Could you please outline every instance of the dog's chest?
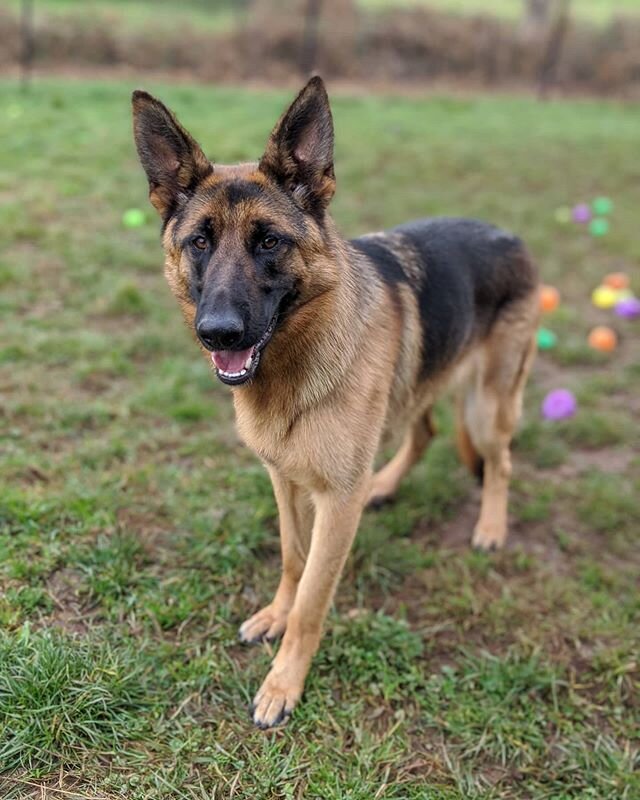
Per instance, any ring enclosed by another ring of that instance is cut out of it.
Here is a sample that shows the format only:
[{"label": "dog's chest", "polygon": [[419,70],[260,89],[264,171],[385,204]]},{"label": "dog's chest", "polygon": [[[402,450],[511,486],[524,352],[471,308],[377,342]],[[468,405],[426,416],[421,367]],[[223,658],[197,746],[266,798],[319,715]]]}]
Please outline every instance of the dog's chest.
[{"label": "dog's chest", "polygon": [[340,413],[330,409],[308,411],[298,416],[259,415],[236,398],[235,402],[237,426],[240,437],[259,457],[270,468],[274,469],[284,478],[313,491],[324,491],[329,488],[347,489],[362,470],[369,457],[373,458],[376,442],[370,429],[365,432],[362,427],[362,416],[342,408]]},{"label": "dog's chest", "polygon": [[240,436],[247,446],[252,449],[267,467],[274,469],[284,478],[311,488],[319,488],[324,482],[322,477],[327,471],[317,447],[310,440],[308,433],[302,430],[298,424],[289,429],[283,426],[266,423],[265,419],[243,416],[240,412],[237,416],[237,425]]}]

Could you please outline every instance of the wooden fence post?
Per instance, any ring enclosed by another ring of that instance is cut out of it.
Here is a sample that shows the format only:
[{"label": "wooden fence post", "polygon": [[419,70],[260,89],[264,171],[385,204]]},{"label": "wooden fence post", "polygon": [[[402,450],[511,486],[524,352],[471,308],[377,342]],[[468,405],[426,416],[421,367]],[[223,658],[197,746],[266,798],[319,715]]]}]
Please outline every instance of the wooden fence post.
[{"label": "wooden fence post", "polygon": [[538,76],[538,98],[542,100],[546,99],[549,88],[555,81],[570,21],[570,0],[563,0],[558,15],[550,31],[545,49],[540,65]]},{"label": "wooden fence post", "polygon": [[27,89],[30,83],[35,47],[34,24],[34,0],[22,0],[21,11],[21,51],[20,55],[21,75],[21,82],[23,90]]},{"label": "wooden fence post", "polygon": [[308,77],[314,70],[316,66],[319,44],[320,24],[319,26],[322,7],[322,0],[307,0],[307,5],[305,14],[304,29],[300,65],[301,71],[304,77]]}]

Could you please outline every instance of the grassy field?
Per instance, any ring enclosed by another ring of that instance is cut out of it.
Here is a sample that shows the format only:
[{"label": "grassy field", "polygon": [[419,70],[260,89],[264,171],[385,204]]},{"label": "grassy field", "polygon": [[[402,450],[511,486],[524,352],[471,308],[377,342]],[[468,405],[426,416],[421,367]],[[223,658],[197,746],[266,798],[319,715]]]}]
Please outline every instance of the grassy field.
[{"label": "grassy field", "polygon": [[[483,0],[359,0],[361,6],[376,9],[385,9],[393,5],[416,6],[422,5],[462,14],[489,12],[507,18],[519,18],[522,14],[523,4],[522,0],[493,0],[489,5]],[[577,18],[598,24],[607,23],[615,14],[636,14],[640,13],[637,0],[579,0],[572,4],[572,12]]]},{"label": "grassy field", "polygon": [[[638,108],[585,102],[539,104],[528,99],[401,99],[341,96],[335,100],[338,191],[333,212],[348,235],[432,213],[485,217],[523,233],[542,266],[544,279],[561,287],[564,304],[546,323],[559,334],[559,347],[537,361],[515,450],[510,542],[505,552],[487,557],[468,549],[479,491],[456,461],[447,403],[437,411],[442,432],[391,508],[366,514],[300,708],[284,730],[265,734],[251,727],[247,707],[270,662],[271,647],[245,648],[237,643],[238,623],[271,598],[279,567],[276,511],[265,469],[235,440],[229,396],[191,342],[162,278],[157,220],[126,231],[120,217],[129,206],[147,209],[145,182],[130,139],[129,84],[40,82],[27,97],[0,83],[0,415],[0,795],[4,798],[152,798],[465,800],[472,798],[633,800],[640,797],[638,702],[639,672],[640,329],[590,307],[589,294],[607,271],[625,269],[638,280]],[[286,99],[283,94],[148,85],[170,103],[219,162],[256,157]],[[603,193],[616,201],[610,236],[600,240],[554,222],[554,208]],[[562,424],[541,423],[537,409],[546,390],[560,386],[573,388],[581,405],[575,418]],[[598,357],[584,343],[591,324],[609,321],[622,339],[615,355]]]},{"label": "grassy field", "polygon": [[[167,0],[35,0],[34,6],[36,22],[43,15],[62,18],[69,17],[84,19],[91,24],[106,24],[133,30],[148,28],[173,30],[184,25],[199,29],[218,31],[231,28],[239,16],[234,9],[240,5],[231,0],[185,0],[179,3]],[[20,8],[21,0],[7,0],[16,11]]]},{"label": "grassy field", "polygon": [[[231,27],[238,17],[236,11],[239,5],[230,0],[185,0],[181,3],[176,3],[171,0],[80,0],[35,0],[36,14],[83,17],[94,22],[98,19],[107,24],[125,23],[129,27],[138,28],[152,25],[156,27],[169,27],[187,22],[195,27],[215,30]],[[494,0],[488,9],[485,0],[356,0],[361,8],[375,11],[404,6],[425,6],[463,14],[489,12],[507,18],[519,18],[522,13],[522,0]],[[639,14],[638,0],[581,0],[573,4],[573,13],[580,19],[598,24],[606,23],[616,14]],[[17,9],[21,0],[6,0],[10,5]]]}]

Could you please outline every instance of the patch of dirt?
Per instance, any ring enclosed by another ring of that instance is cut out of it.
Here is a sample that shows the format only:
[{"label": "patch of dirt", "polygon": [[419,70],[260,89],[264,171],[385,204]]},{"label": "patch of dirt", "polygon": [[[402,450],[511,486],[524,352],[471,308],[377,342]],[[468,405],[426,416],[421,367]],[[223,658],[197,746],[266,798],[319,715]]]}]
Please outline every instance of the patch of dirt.
[{"label": "patch of dirt", "polygon": [[448,549],[459,551],[470,548],[474,528],[478,519],[481,493],[480,487],[473,486],[462,505],[458,507],[454,516],[446,522],[439,525],[435,531],[431,525],[419,524],[412,534],[412,538],[426,541],[430,544],[432,539],[435,545],[442,549]]},{"label": "patch of dirt", "polygon": [[65,631],[77,634],[85,634],[92,626],[96,616],[80,597],[79,590],[82,585],[82,576],[78,571],[70,568],[63,568],[56,571],[49,576],[45,586],[47,592],[54,604],[54,610],[46,619],[45,623],[47,627],[52,625],[61,628]]},{"label": "patch of dirt", "polygon": [[171,525],[171,519],[168,513],[164,513],[159,503],[154,505],[150,508],[140,508],[132,497],[131,504],[118,509],[116,513],[117,524],[121,531],[133,534],[143,547],[145,553],[150,554],[159,548],[172,547],[175,539],[174,526]]},{"label": "patch of dirt", "polygon": [[[452,518],[436,527],[428,523],[419,523],[411,535],[413,539],[442,550],[451,550],[457,552],[463,552],[470,549],[472,535],[480,512],[481,488],[474,486],[463,501]],[[503,552],[520,551],[533,555],[545,564],[556,563],[565,556],[552,532],[559,519],[543,523],[525,523],[510,516],[509,522],[509,535]],[[562,513],[562,509],[559,505],[557,513]],[[501,554],[496,554],[495,558],[499,559]]]},{"label": "patch of dirt", "polygon": [[596,450],[572,450],[569,456],[568,461],[556,468],[556,475],[563,478],[573,478],[590,469],[594,469],[611,474],[625,474],[629,469],[633,460],[636,456],[630,449],[607,447]]},{"label": "patch of dirt", "polygon": [[4,777],[0,777],[0,785],[1,797],[11,800],[115,800],[115,795],[108,795],[89,786],[83,782],[82,778],[65,774],[62,770],[54,776],[35,779],[30,779],[26,776],[11,775]]}]

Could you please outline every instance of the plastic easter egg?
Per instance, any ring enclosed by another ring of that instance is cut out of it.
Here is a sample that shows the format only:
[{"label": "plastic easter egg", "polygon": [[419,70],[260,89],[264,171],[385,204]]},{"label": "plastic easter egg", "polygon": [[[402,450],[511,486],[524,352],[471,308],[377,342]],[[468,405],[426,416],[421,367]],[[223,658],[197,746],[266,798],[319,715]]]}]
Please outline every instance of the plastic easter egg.
[{"label": "plastic easter egg", "polygon": [[544,351],[552,349],[557,345],[557,337],[554,332],[546,328],[540,328],[537,332],[537,344],[539,349]]},{"label": "plastic easter egg", "polygon": [[544,399],[541,408],[541,414],[545,419],[554,421],[566,419],[571,417],[576,413],[577,407],[577,403],[573,393],[565,389],[557,389],[548,393]]},{"label": "plastic easter egg", "polygon": [[597,326],[591,330],[588,339],[588,343],[590,347],[601,352],[612,352],[617,347],[617,336],[615,332],[607,326]]},{"label": "plastic easter egg", "polygon": [[600,216],[604,216],[610,214],[613,210],[613,203],[611,199],[605,196],[599,196],[593,200],[592,205],[593,214]]},{"label": "plastic easter egg", "polygon": [[558,291],[555,287],[548,285],[542,285],[540,289],[540,307],[542,311],[549,312],[554,310],[559,306],[560,300],[560,295]]},{"label": "plastic easter egg", "polygon": [[606,286],[598,286],[592,293],[591,297],[593,305],[599,308],[604,309],[612,308],[618,299],[616,291],[610,287]]},{"label": "plastic easter egg", "polygon": [[582,203],[575,206],[572,210],[572,217],[573,221],[580,224],[584,224],[590,221],[591,217],[591,211],[590,207],[586,204]]},{"label": "plastic easter egg", "polygon": [[571,221],[572,217],[572,210],[568,207],[564,206],[556,209],[554,213],[554,218],[557,223],[562,225],[567,224]]},{"label": "plastic easter egg", "polygon": [[629,278],[626,273],[620,272],[616,272],[612,273],[608,273],[603,280],[602,284],[617,290],[626,289],[629,287]]},{"label": "plastic easter egg", "polygon": [[630,298],[634,297],[633,292],[629,289],[617,289],[613,291],[615,291],[616,295],[616,303],[622,300],[630,299]]},{"label": "plastic easter egg", "polygon": [[132,208],[125,211],[122,218],[123,226],[129,228],[134,228],[141,227],[146,222],[146,214],[141,210],[136,208]]},{"label": "plastic easter egg", "polygon": [[593,237],[600,237],[604,236],[610,231],[610,226],[609,221],[601,217],[599,217],[592,220],[589,225],[589,231]]},{"label": "plastic easter egg", "polygon": [[640,317],[640,299],[633,297],[622,299],[616,303],[614,309],[616,314],[621,317],[627,319],[635,319]]}]

